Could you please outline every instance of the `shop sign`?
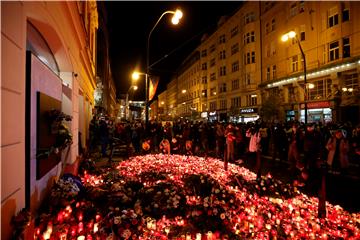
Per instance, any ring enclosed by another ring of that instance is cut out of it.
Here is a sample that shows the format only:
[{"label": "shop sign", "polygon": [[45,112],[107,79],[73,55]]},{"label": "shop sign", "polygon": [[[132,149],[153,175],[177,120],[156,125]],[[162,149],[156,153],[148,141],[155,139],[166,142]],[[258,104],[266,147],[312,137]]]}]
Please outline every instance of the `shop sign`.
[{"label": "shop sign", "polygon": [[[325,108],[329,108],[330,106],[330,102],[328,101],[324,101],[320,102],[311,102],[307,103],[307,108],[310,109]],[[305,104],[303,102],[301,105],[301,109],[304,109],[305,108]]]},{"label": "shop sign", "polygon": [[240,113],[242,114],[253,113],[257,113],[257,108],[248,108],[246,109],[240,109]]},{"label": "shop sign", "polygon": [[208,117],[208,113],[206,112],[202,112],[201,115],[202,118],[207,118]]},{"label": "shop sign", "polygon": [[211,116],[215,116],[216,115],[216,111],[212,112],[210,112],[209,115]]}]

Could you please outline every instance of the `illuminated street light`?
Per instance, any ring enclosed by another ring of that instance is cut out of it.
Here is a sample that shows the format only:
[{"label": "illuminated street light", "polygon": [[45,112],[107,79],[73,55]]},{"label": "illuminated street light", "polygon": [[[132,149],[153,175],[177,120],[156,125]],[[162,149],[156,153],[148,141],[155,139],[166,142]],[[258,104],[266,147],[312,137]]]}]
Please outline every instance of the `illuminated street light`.
[{"label": "illuminated street light", "polygon": [[307,88],[306,69],[306,60],[305,55],[301,46],[299,39],[298,39],[296,34],[294,31],[290,31],[282,36],[281,39],[284,42],[288,41],[290,37],[290,39],[291,39],[295,38],[299,48],[302,55],[303,60],[304,64],[304,83],[305,87],[304,92],[304,105],[305,119],[305,124],[307,124],[307,115],[308,111],[307,106]]},{"label": "illuminated street light", "polygon": [[186,88],[185,90],[184,88],[182,91],[183,94],[187,92]]},{"label": "illuminated street light", "polygon": [[177,9],[176,11],[165,11],[159,18],[151,30],[148,35],[146,50],[146,76],[145,89],[146,93],[145,106],[145,125],[147,128],[149,115],[148,110],[148,100],[149,96],[148,89],[149,89],[148,82],[148,76],[150,73],[150,60],[149,62],[150,56],[150,38],[152,33],[162,18],[164,16],[167,14],[173,14],[172,22],[175,26],[176,25],[178,24],[180,19],[182,18],[183,14],[181,11],[182,10]]}]

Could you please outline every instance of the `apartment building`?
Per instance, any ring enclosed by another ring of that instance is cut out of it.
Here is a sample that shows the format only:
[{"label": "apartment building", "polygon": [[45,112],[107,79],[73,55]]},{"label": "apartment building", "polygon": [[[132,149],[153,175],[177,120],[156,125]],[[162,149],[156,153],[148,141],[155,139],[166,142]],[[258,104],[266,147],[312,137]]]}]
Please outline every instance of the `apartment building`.
[{"label": "apartment building", "polygon": [[168,114],[169,118],[173,119],[177,117],[177,103],[178,87],[177,80],[178,79],[174,78],[167,84],[167,90],[165,105],[166,106],[165,108],[169,110],[166,113]]},{"label": "apartment building", "polygon": [[[12,216],[25,207],[35,212],[38,208],[51,187],[55,179],[59,177],[66,164],[75,164],[79,158],[79,132],[86,136],[88,131],[84,127],[91,117],[94,104],[96,44],[96,33],[98,26],[98,18],[97,5],[95,1],[80,2],[36,2],[18,1],[16,2],[1,2],[1,42],[2,46],[1,59],[1,103],[2,136],[1,149],[1,239],[10,239],[12,231],[10,223]],[[46,158],[40,155],[42,143],[48,144],[49,129],[48,123],[40,124],[47,109],[56,109],[72,117],[72,121],[66,124],[72,135],[72,144],[66,147],[66,151],[50,155]]]},{"label": "apartment building", "polygon": [[[360,2],[316,2],[300,1],[298,2],[262,2],[261,6],[262,10],[261,19],[263,24],[262,35],[264,46],[262,53],[263,64],[262,75],[263,82],[260,87],[264,94],[262,99],[281,103],[277,114],[280,119],[287,120],[295,119],[305,121],[305,103],[307,110],[307,122],[350,121],[354,123],[359,123],[359,71],[360,67],[359,28],[360,19],[356,12],[360,10]],[[286,42],[281,41],[281,37],[291,31],[295,33],[295,37]],[[305,70],[301,49],[304,53],[306,65]],[[306,86],[304,79],[306,71]]]},{"label": "apartment building", "polygon": [[[305,108],[308,122],[350,121],[358,124],[360,111],[359,87],[360,47],[359,35],[360,19],[355,13],[360,10],[360,2],[322,2],[306,1],[286,2],[262,1],[260,2],[246,2],[230,17],[223,17],[219,20],[217,29],[213,33],[203,36],[201,43],[187,59],[177,73],[178,87],[177,111],[179,116],[190,117],[190,109],[197,110],[204,119],[211,120],[245,122],[255,120],[259,117],[271,121],[297,120],[305,121]],[[291,31],[293,35],[286,42],[282,41],[282,37]],[[306,71],[306,85],[304,80]]]}]

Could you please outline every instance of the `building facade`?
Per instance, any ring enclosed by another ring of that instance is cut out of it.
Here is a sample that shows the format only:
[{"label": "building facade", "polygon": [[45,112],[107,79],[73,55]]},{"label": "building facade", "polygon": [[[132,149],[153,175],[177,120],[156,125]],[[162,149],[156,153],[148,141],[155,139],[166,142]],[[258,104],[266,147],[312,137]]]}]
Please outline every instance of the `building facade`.
[{"label": "building facade", "polygon": [[[246,2],[230,17],[223,17],[219,20],[217,29],[213,33],[203,36],[201,43],[194,52],[189,55],[177,72],[177,117],[192,117],[191,111],[196,111],[205,119],[209,120],[246,122],[255,120],[260,117],[268,121],[305,120],[305,106],[308,122],[350,121],[354,123],[359,123],[359,70],[360,66],[359,29],[360,18],[355,14],[360,9],[360,3],[351,1],[345,2],[283,2],[264,1],[260,2]],[[282,42],[282,36],[291,31],[296,34],[288,42]],[[306,85],[303,79],[306,71]],[[304,61],[301,50],[305,57]]]},{"label": "building facade", "polygon": [[[36,212],[55,179],[59,177],[65,165],[77,163],[79,154],[80,134],[86,139],[88,134],[86,125],[90,120],[94,106],[94,90],[96,86],[95,76],[96,42],[96,33],[98,26],[98,17],[96,1],[78,2],[20,2],[1,2],[1,41],[2,47],[1,60],[1,127],[2,131],[1,146],[1,239],[10,239],[11,230],[10,223],[11,217],[24,207]],[[55,157],[60,160],[53,165],[46,173],[39,174],[40,169],[44,166],[40,157],[38,144],[42,139],[39,135],[42,125],[37,124],[42,115],[38,115],[42,107],[55,106],[61,111],[72,116],[72,121],[66,124],[72,135],[72,144]]]}]

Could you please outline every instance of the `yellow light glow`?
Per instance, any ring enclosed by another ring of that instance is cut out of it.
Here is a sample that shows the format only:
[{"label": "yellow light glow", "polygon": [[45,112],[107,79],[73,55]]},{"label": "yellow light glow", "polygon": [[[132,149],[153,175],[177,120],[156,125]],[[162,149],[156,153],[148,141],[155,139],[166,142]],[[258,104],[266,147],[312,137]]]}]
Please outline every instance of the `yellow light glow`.
[{"label": "yellow light glow", "polygon": [[161,105],[164,105],[164,101],[163,102],[162,100]]},{"label": "yellow light glow", "polygon": [[171,21],[173,25],[177,25],[179,23],[179,19],[174,16]]},{"label": "yellow light glow", "polygon": [[286,42],[289,38],[288,34],[284,34],[281,38],[281,41]]},{"label": "yellow light glow", "polygon": [[290,31],[288,34],[289,38],[294,38],[296,35],[297,34],[293,31]]},{"label": "yellow light glow", "polygon": [[348,90],[345,86],[344,88],[343,86],[342,91],[346,92]]},{"label": "yellow light glow", "polygon": [[309,83],[308,86],[309,89],[312,89],[316,86],[312,83]]},{"label": "yellow light glow", "polygon": [[133,72],[132,77],[133,80],[138,80],[140,76],[139,72]]},{"label": "yellow light glow", "polygon": [[181,19],[183,15],[182,11],[179,9],[177,9],[174,16],[179,19]]},{"label": "yellow light glow", "polygon": [[139,87],[135,85],[134,87],[133,85],[133,89],[136,91],[138,88]]},{"label": "yellow light glow", "polygon": [[184,90],[183,88],[182,93],[186,93],[187,92],[185,88]]},{"label": "yellow light glow", "polygon": [[353,92],[353,88],[348,88],[349,93],[350,92]]}]

